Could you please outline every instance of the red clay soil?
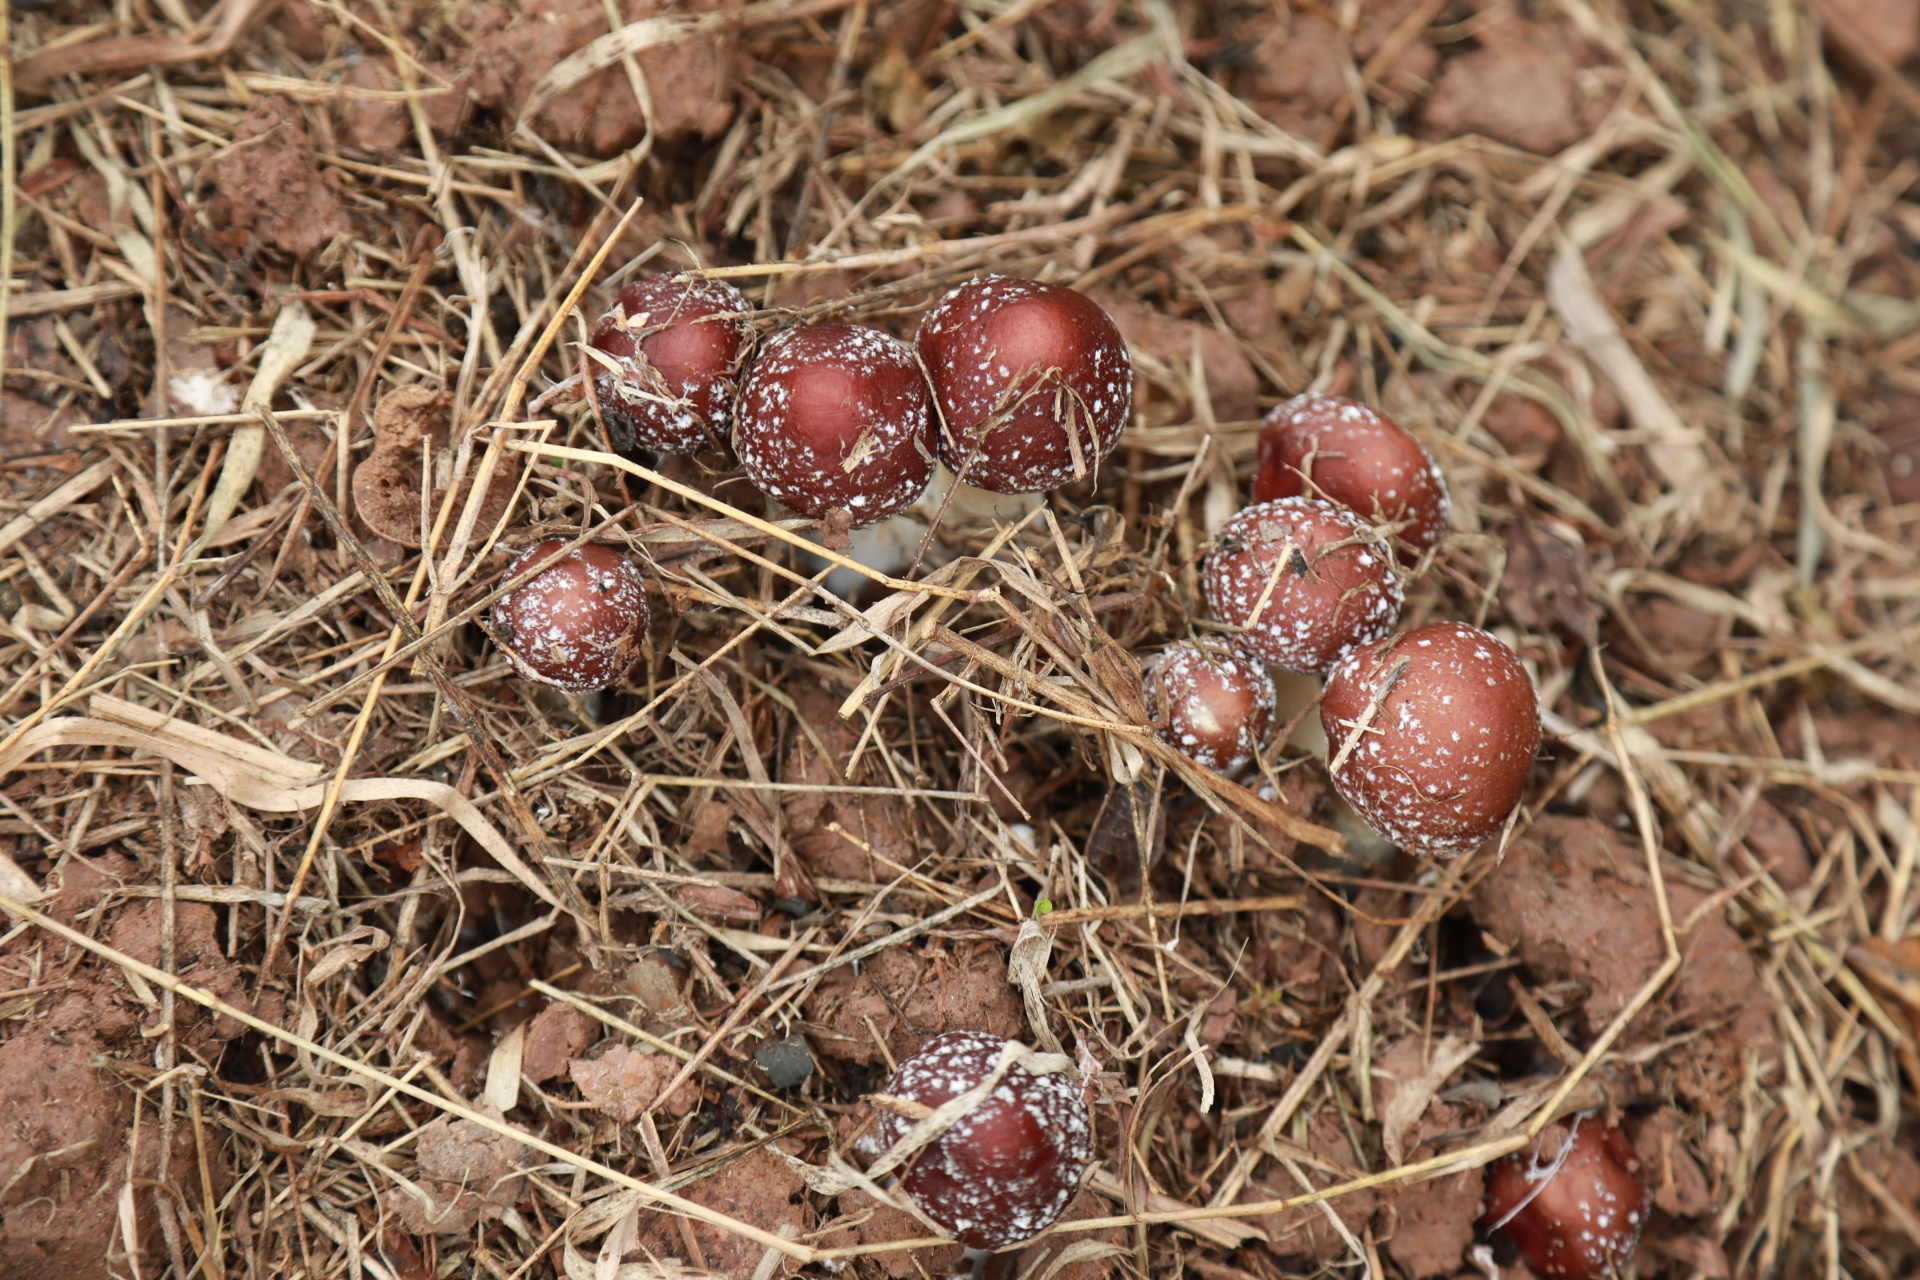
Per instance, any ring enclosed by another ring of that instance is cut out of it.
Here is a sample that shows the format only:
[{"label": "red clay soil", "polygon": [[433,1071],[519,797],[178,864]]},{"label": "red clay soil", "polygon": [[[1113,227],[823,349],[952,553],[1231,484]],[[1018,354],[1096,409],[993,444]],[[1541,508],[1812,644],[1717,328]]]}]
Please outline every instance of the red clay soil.
[{"label": "red clay soil", "polygon": [[554,1001],[540,1011],[528,1026],[523,1051],[522,1074],[537,1084],[565,1075],[569,1064],[600,1036],[600,1024],[573,1006]]},{"label": "red clay soil", "polygon": [[[1541,980],[1573,982],[1585,994],[1580,1018],[1588,1036],[1597,1035],[1631,1001],[1663,961],[1665,949],[1643,855],[1637,844],[1609,825],[1593,819],[1545,815],[1513,846],[1502,866],[1482,882],[1472,897],[1473,916],[1490,934],[1516,948],[1532,974]],[[1666,890],[1676,930],[1700,916],[1679,939],[1684,964],[1633,1036],[1651,1038],[1675,1027],[1703,1027],[1731,1036],[1734,1042],[1766,1053],[1776,1038],[1769,1005],[1750,956],[1726,920],[1724,906],[1708,906],[1708,894],[1670,879]]]},{"label": "red clay soil", "polygon": [[697,1103],[700,1092],[692,1081],[682,1085],[663,1101],[659,1095],[680,1071],[680,1060],[666,1055],[637,1052],[624,1045],[611,1045],[599,1058],[576,1058],[568,1064],[568,1076],[586,1099],[619,1124],[629,1123],[658,1102],[668,1114],[677,1117],[687,1115]]},{"label": "red clay soil", "polygon": [[[680,1195],[765,1231],[797,1239],[813,1226],[814,1213],[804,1201],[805,1184],[783,1159],[764,1148],[756,1148],[729,1160],[723,1168],[680,1189]],[[690,1229],[699,1259],[709,1271],[729,1277],[754,1276],[768,1253],[767,1247],[702,1222],[692,1222]],[[650,1256],[687,1258],[689,1250],[677,1221],[662,1217],[641,1234],[636,1260]],[[782,1255],[774,1274],[791,1275],[796,1265]]]},{"label": "red clay soil", "polygon": [[[472,5],[463,15],[474,44],[468,87],[473,105],[514,118],[521,116],[541,79],[565,57],[608,30],[609,13],[600,0],[515,0],[514,4],[484,3]],[[641,49],[636,56],[649,87],[654,135],[664,141],[716,138],[733,117],[730,86],[743,71],[729,35],[709,35]],[[595,73],[534,111],[531,122],[541,136],[565,148],[603,157],[615,155],[638,142],[649,120],[639,111],[625,74],[617,67]],[[643,0],[623,0],[621,23],[649,16],[723,8],[714,2],[671,6]]]},{"label": "red clay soil", "polygon": [[201,167],[200,178],[214,189],[205,214],[215,238],[235,256],[252,246],[264,244],[297,257],[313,257],[348,228],[335,180],[321,169],[300,114],[285,98],[271,97],[262,100],[240,129],[233,146]]},{"label": "red clay soil", "polygon": [[[942,951],[884,950],[863,965],[857,975],[849,965],[823,980],[807,1004],[807,1015],[816,1028],[812,1042],[822,1053],[854,1063],[871,1064],[910,1057],[926,1039],[950,1030],[974,1030],[1013,1038],[1028,1034],[1021,1003],[1008,979],[1006,953],[999,947],[966,946]],[[875,1033],[886,1043],[884,1054]]]},{"label": "red clay soil", "polygon": [[[910,828],[902,822],[902,806],[873,797],[801,790],[788,793],[781,804],[792,848],[813,875],[871,883],[891,881],[919,858]],[[796,692],[797,721],[813,731],[796,733],[781,768],[780,781],[791,786],[814,787],[835,784],[860,735],[853,724],[837,715],[838,701],[816,687]],[[822,746],[832,759],[831,766],[821,751]]]},{"label": "red clay soil", "polygon": [[[442,1116],[423,1127],[415,1142],[417,1173],[413,1186],[383,1191],[380,1202],[413,1235],[463,1235],[480,1222],[496,1219],[520,1200],[525,1186],[520,1170],[529,1163],[530,1152],[519,1142],[467,1120]],[[500,1112],[483,1106],[482,1110],[498,1120]]]},{"label": "red clay soil", "polygon": [[[836,1200],[842,1227],[826,1237],[838,1245],[843,1235],[845,1244],[873,1245],[933,1236],[933,1230],[906,1211],[878,1202],[860,1190],[843,1191]],[[855,1259],[856,1274],[876,1280],[920,1280],[925,1275],[938,1275],[961,1263],[962,1248],[957,1244],[930,1250],[884,1250]]]},{"label": "red clay soil", "polygon": [[[150,1105],[136,1127],[133,1084],[151,1074],[152,1049],[141,1033],[160,1026],[159,1005],[146,1006],[119,971],[79,957],[63,943],[49,944],[41,960],[41,983],[21,981],[22,968],[39,939],[15,940],[0,956],[0,993],[36,985],[50,988],[0,1046],[0,1093],[7,1120],[0,1128],[0,1168],[8,1172],[0,1200],[0,1253],[8,1280],[102,1280],[128,1260],[117,1220],[119,1198],[129,1179],[157,1177],[162,1134]],[[174,956],[183,978],[244,1008],[249,1004],[238,970],[221,955],[209,906],[176,904]],[[115,853],[95,859],[70,858],[50,914],[76,922],[93,911],[112,886],[135,873],[132,864]],[[108,936],[112,945],[152,964],[160,957],[162,905],[152,900],[119,908]],[[211,1020],[197,1007],[182,1001],[174,1009],[183,1060],[218,1053],[218,1045],[242,1029],[229,1019]],[[158,1265],[160,1238],[150,1214],[140,1214],[136,1246],[149,1272]],[[169,1175],[181,1177],[195,1166],[191,1134],[177,1130]],[[209,1151],[211,1166],[225,1185],[224,1163],[216,1146]],[[129,1076],[113,1070],[123,1060]]]}]

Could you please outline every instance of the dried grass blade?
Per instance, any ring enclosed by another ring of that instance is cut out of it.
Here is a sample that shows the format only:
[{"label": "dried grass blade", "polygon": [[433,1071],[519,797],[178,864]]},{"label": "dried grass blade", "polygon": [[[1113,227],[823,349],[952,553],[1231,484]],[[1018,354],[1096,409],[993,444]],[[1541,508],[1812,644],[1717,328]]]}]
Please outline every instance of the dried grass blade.
[{"label": "dried grass blade", "polygon": [[774,1249],[805,1264],[818,1256],[816,1249],[733,1218],[634,1177],[615,1168],[460,1103],[421,1088],[352,1057],[281,1028],[67,926],[15,900],[0,895],[0,910],[12,914],[127,972],[249,1028],[444,1113],[514,1140],[553,1159],[639,1193],[644,1199]]}]

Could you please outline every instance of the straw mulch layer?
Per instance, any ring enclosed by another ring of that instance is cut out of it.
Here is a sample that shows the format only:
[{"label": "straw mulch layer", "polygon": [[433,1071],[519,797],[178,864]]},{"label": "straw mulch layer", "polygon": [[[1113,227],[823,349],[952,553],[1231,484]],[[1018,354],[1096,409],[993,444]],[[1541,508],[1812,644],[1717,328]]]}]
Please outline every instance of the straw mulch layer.
[{"label": "straw mulch layer", "polygon": [[[1564,1115],[1596,1109],[1625,1127],[1657,1208],[1633,1266],[1639,1276],[1910,1276],[1920,1269],[1920,672],[1920,113],[1912,0],[1219,3],[516,0],[17,0],[12,7],[0,540],[0,896],[36,912],[0,923],[0,1269],[12,1278],[920,1276],[959,1266],[955,1249],[846,1170],[887,1067],[937,1031],[974,1026],[1078,1055],[1094,1101],[1100,1163],[1062,1229],[999,1268],[1038,1277],[1514,1276],[1517,1264],[1475,1233],[1483,1165]],[[1075,284],[1111,310],[1135,351],[1135,424],[1098,476],[1006,518],[954,507],[900,587],[816,556],[720,456],[622,468],[584,405],[538,406],[624,278],[699,265],[728,277],[778,325],[845,317],[905,335],[947,286],[988,269]],[[1453,616],[1492,627],[1534,671],[1549,733],[1508,844],[1440,865],[1380,854],[1337,812],[1313,744],[1279,741],[1237,781],[1195,770],[1146,732],[1136,663],[1169,640],[1213,633],[1196,588],[1209,537],[1244,500],[1260,413],[1308,387],[1377,403],[1427,442],[1453,486],[1454,533],[1409,586],[1408,625]],[[513,548],[550,534],[623,544],[649,565],[655,616],[646,660],[605,695],[561,697],[516,679],[481,625]]]}]

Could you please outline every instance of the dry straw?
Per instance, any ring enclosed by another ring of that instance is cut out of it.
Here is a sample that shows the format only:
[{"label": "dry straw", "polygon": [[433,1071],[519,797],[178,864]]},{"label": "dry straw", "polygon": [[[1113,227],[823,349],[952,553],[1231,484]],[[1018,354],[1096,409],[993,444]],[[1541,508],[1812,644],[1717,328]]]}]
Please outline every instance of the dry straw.
[{"label": "dry straw", "polygon": [[[1670,1152],[1711,1179],[1639,1274],[1892,1275],[1920,1264],[1920,1228],[1894,1147],[1913,1144],[1920,1057],[1920,755],[1904,725],[1920,704],[1915,504],[1889,460],[1916,456],[1878,407],[1920,393],[1911,243],[1920,232],[1913,86],[1872,49],[1837,63],[1856,6],[1745,10],[1665,0],[1631,10],[1567,0],[1532,17],[1578,46],[1585,133],[1552,156],[1423,129],[1398,66],[1410,48],[1468,54],[1493,17],[1423,2],[1372,33],[1373,6],[1293,6],[1294,40],[1333,30],[1344,90],[1331,110],[1254,97],[1274,15],[1193,5],[955,5],[953,25],[916,46],[890,3],[788,0],[621,20],[529,78],[493,133],[434,134],[475,38],[438,6],[222,0],[199,19],[167,0],[90,31],[61,26],[61,5],[12,12],[4,107],[6,450],[46,419],[46,457],[0,459],[0,938],[0,1041],[30,1034],[69,981],[102,982],[153,1010],[153,1044],[96,1047],[139,1092],[140,1141],[191,1144],[195,1169],[103,1189],[126,1238],[162,1236],[140,1265],[213,1275],[627,1277],[664,1242],[694,1275],[712,1241],[746,1241],[755,1277],[940,1242],[866,1239],[831,1191],[891,1198],[837,1146],[878,1075],[820,1052],[857,1034],[876,1072],[895,1051],[886,1020],[833,1026],[835,991],[865,982],[901,1017],[917,990],[873,987],[902,956],[1016,1010],[1087,1069],[1102,1153],[1062,1274],[1276,1275],[1288,1255],[1392,1275],[1401,1210],[1433,1182],[1520,1149],[1574,1109],[1671,1101]],[[1135,651],[1207,634],[1197,566],[1244,491],[1261,407],[1332,386],[1380,404],[1426,440],[1454,484],[1455,533],[1410,589],[1410,616],[1486,619],[1535,664],[1550,753],[1504,848],[1403,875],[1354,863],[1300,750],[1277,742],[1242,782],[1194,768],[1149,729]],[[615,283],[638,271],[700,267],[737,284],[774,324],[833,316],[905,331],[942,290],[983,270],[1044,277],[1097,292],[1136,337],[1137,418],[1099,480],[997,525],[948,508],[911,567],[868,568],[705,461],[644,466],[612,454],[590,407],[547,404]],[[1576,991],[1457,929],[1553,807],[1621,819],[1621,878],[1642,886],[1658,954],[1588,1034]],[[660,587],[653,654],[618,695],[549,699],[514,684],[479,624],[510,582],[503,550],[539,535],[624,544]],[[293,102],[353,228],[312,260],[221,250],[197,176],[267,94]],[[391,1221],[422,1128],[452,1116],[527,1148],[525,1199],[424,1259]],[[705,1105],[610,1127],[559,1079],[522,1079],[528,1015],[544,999],[669,1062]],[[541,130],[582,84],[675,113],[665,66],[715,37],[745,51],[730,118],[704,146],[641,132],[625,153],[589,157]],[[413,383],[449,392],[449,434],[422,502],[423,554],[378,544],[356,520],[351,479],[383,396]],[[1723,1052],[1725,1028],[1670,1023],[1705,913],[1726,912],[1755,963],[1778,1054]],[[196,903],[217,907],[224,962],[292,1012],[276,1024],[185,979],[168,957]],[[710,1195],[712,1180],[765,1146],[810,1190],[782,1231]],[[460,1023],[498,1035],[493,1075],[456,1084],[422,1046]],[[246,393],[244,413],[173,402],[167,369],[200,359]],[[251,1029],[224,1057],[196,1060],[168,1002],[196,1003]],[[647,1004],[629,969],[660,946],[691,966],[685,1004]],[[804,1089],[772,1089],[752,1053],[804,1033],[819,1062]],[[168,920],[158,965],[102,940],[141,903]],[[120,881],[77,916],[49,891],[110,854]],[[791,929],[732,918],[739,894],[806,913]],[[295,8],[333,34],[318,62],[280,25]],[[1756,834],[1770,811],[1807,855],[1793,867]],[[348,122],[375,114],[400,142],[366,149]]]}]

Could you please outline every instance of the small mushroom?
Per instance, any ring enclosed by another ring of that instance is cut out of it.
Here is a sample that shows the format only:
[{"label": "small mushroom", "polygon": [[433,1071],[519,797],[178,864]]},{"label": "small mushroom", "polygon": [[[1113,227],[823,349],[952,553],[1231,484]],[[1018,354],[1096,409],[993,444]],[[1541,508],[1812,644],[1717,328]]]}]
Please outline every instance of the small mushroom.
[{"label": "small mushroom", "polygon": [[508,571],[509,579],[532,565],[547,564],[536,576],[505,594],[495,605],[491,617],[492,628],[514,668],[524,677],[577,694],[603,689],[620,679],[638,659],[647,633],[649,610],[641,571],[627,556],[611,547],[589,543],[564,553],[567,539],[546,539],[521,552]]},{"label": "small mushroom", "polygon": [[1088,476],[1115,446],[1131,414],[1132,374],[1129,353],[1117,327],[1098,303],[1068,287],[1001,276],[983,276],[951,290],[923,319],[915,339],[942,416],[937,445],[941,461],[972,486],[1006,494],[1043,492]]},{"label": "small mushroom", "polygon": [[1275,685],[1262,663],[1237,654],[1209,652],[1189,645],[1173,645],[1164,650],[1144,671],[1147,707],[1160,737],[1195,763],[1217,772],[1228,772],[1247,763],[1265,738],[1275,709]]},{"label": "small mushroom", "polygon": [[1294,497],[1246,507],[1222,527],[1204,567],[1203,582],[1208,605],[1218,621],[1243,630],[1238,642],[1272,666],[1286,672],[1323,674],[1357,645],[1385,636],[1397,620],[1404,596],[1388,552],[1377,532],[1350,512],[1320,499]]},{"label": "small mushroom", "polygon": [[765,493],[801,515],[820,518],[844,509],[847,529],[871,526],[913,503],[926,488],[932,472],[932,406],[926,382],[912,349],[890,335],[861,326],[833,323],[784,330],[764,343],[741,391],[733,444],[747,476]]},{"label": "small mushroom", "polygon": [[[1031,1073],[1016,1062],[983,1101],[911,1157],[901,1184],[930,1219],[961,1242],[976,1249],[996,1249],[1028,1240],[1053,1225],[1070,1203],[1093,1157],[1092,1126],[1078,1077],[1070,1072]],[[953,1030],[930,1039],[920,1051],[902,1062],[880,1092],[892,1099],[926,1109],[935,1109],[987,1080],[1009,1042],[986,1033]],[[906,1134],[916,1121],[884,1110],[872,1141],[888,1149]]]},{"label": "small mushroom", "polygon": [[1405,849],[1434,856],[1450,856],[1471,850],[1498,832],[1520,799],[1540,741],[1540,719],[1534,686],[1515,653],[1488,632],[1447,620],[1356,649],[1330,672],[1320,710],[1335,788],[1372,829]]},{"label": "small mushroom", "polygon": [[1445,537],[1451,503],[1444,477],[1419,441],[1394,421],[1369,406],[1347,398],[1309,392],[1276,406],[1263,421],[1258,438],[1259,462],[1252,493],[1256,502],[1301,495],[1320,497],[1348,508],[1375,524],[1406,523],[1398,537],[1405,543],[1401,559],[1410,561]]},{"label": "small mushroom", "polygon": [[1533,1273],[1545,1280],[1594,1280],[1623,1274],[1646,1223],[1650,1194],[1630,1170],[1631,1150],[1624,1134],[1590,1115],[1577,1118],[1569,1129],[1556,1126],[1545,1131],[1532,1150],[1516,1153],[1493,1164],[1484,1191],[1482,1226],[1510,1240]]},{"label": "small mushroom", "polygon": [[596,326],[589,343],[595,354],[594,390],[614,448],[623,452],[640,449],[669,454],[691,453],[727,437],[735,400],[737,371],[748,334],[746,319],[752,305],[730,284],[697,276],[647,275],[630,282]]}]

